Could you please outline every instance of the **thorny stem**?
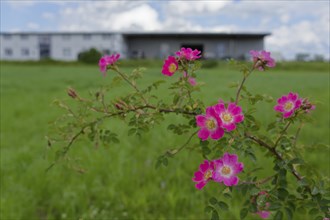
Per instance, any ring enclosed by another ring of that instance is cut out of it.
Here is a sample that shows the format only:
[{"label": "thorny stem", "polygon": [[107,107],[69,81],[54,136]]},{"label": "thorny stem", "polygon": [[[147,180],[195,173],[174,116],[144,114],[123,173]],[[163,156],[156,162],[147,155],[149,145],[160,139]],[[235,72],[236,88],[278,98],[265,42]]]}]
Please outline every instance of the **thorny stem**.
[{"label": "thorny stem", "polygon": [[236,94],[236,98],[235,103],[237,105],[239,101],[239,99],[240,93],[246,80],[251,73],[252,73],[255,68],[254,65],[249,71],[247,75],[244,75],[242,82],[241,82]]},{"label": "thorny stem", "polygon": [[285,127],[280,133],[280,135],[277,139],[275,143],[273,148],[275,149],[277,146],[279,142],[289,127],[291,125],[292,121],[289,121]]},{"label": "thorny stem", "polygon": [[144,103],[147,105],[148,103],[144,96],[143,96],[141,92],[136,85],[135,85],[128,79],[126,75],[118,70],[119,69],[114,68],[114,71],[118,73],[128,84],[136,90],[136,92],[140,94],[142,99],[143,99]]},{"label": "thorny stem", "polygon": [[178,153],[182,150],[189,144],[192,139],[198,132],[198,130],[193,133],[191,135],[188,139],[180,148],[172,150],[169,150],[165,153],[168,153],[172,155],[173,156]]},{"label": "thorny stem", "polygon": [[[103,119],[112,117],[125,114],[128,113],[133,112],[140,109],[153,109],[159,112],[166,113],[177,113],[186,115],[190,115],[194,116],[198,114],[195,112],[185,111],[178,109],[170,109],[158,108],[155,106],[147,104],[148,105],[135,107],[131,109],[110,113],[105,114],[104,116],[97,119],[84,125],[70,140],[62,152],[63,156],[65,156],[70,149],[75,140],[81,135],[84,134],[84,130],[91,125],[103,120]],[[192,138],[197,132],[197,131],[193,133],[186,143],[181,147],[177,150],[180,151],[190,142]],[[45,171],[47,172],[57,163],[59,159],[56,159]]]},{"label": "thorny stem", "polygon": [[243,181],[239,184],[242,185],[246,184],[245,185],[247,184],[250,185],[254,185],[258,186],[264,184],[273,179],[276,175],[271,175],[273,176],[270,176],[266,178],[256,181]]},{"label": "thorny stem", "polygon": [[[245,137],[246,137],[252,140],[256,143],[265,148],[277,158],[278,160],[283,161],[284,161],[284,158],[272,147],[263,141],[258,138],[247,133],[246,132]],[[294,169],[296,168],[292,168],[291,173],[295,176],[297,180],[301,180],[303,179],[299,173]]]},{"label": "thorny stem", "polygon": [[247,78],[245,75],[237,91],[236,98],[236,99],[235,103],[238,104],[239,98],[240,93],[244,83],[245,83],[245,82]]},{"label": "thorny stem", "polygon": [[293,147],[296,147],[297,140],[301,130],[304,124],[305,123],[301,123],[298,128],[296,132],[295,137],[293,141]]}]

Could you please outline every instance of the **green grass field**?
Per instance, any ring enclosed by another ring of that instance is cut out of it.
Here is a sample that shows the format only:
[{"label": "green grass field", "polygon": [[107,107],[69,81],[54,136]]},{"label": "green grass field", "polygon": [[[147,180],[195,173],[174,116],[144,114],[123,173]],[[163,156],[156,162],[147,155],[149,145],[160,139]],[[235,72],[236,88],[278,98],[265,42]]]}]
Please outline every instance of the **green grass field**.
[{"label": "green grass field", "polygon": [[[168,116],[166,121],[141,138],[127,136],[128,129],[123,122],[115,119],[109,122],[109,127],[119,132],[121,143],[109,146],[101,146],[96,149],[91,142],[84,139],[74,145],[69,154],[78,159],[87,172],[83,175],[58,164],[46,174],[45,170],[51,162],[50,155],[57,149],[48,149],[45,136],[49,134],[49,123],[64,112],[51,104],[54,99],[70,100],[65,91],[70,86],[74,88],[83,96],[87,95],[89,90],[94,90],[101,85],[105,85],[111,81],[112,72],[105,78],[99,73],[97,66],[77,65],[45,65],[17,63],[1,63],[1,200],[0,219],[8,220],[17,219],[152,219],[209,219],[208,215],[203,212],[208,198],[219,193],[222,188],[211,182],[201,191],[196,190],[191,179],[203,158],[198,152],[185,150],[169,161],[167,168],[154,169],[157,157],[167,149],[179,146],[187,139],[169,132],[166,128],[170,122],[180,120],[178,116]],[[304,154],[307,162],[316,168],[324,176],[329,176],[329,148],[312,149],[308,147],[318,143],[329,145],[329,64],[296,64],[279,65],[279,68],[265,72],[256,72],[247,80],[247,85],[252,91],[269,94],[275,98],[292,91],[317,102],[317,108],[313,113],[313,121],[302,129],[300,143],[306,146]],[[235,90],[227,87],[231,82],[240,80],[240,73],[230,68],[224,63],[213,69],[202,69],[199,73],[197,80],[205,82],[202,92],[194,95],[204,100],[206,104],[214,104],[219,98],[226,99],[235,95]],[[257,105],[259,118],[265,125],[275,119],[273,109],[275,102],[267,106]],[[148,69],[142,82],[142,86],[159,79],[174,80],[161,75],[161,67],[152,66]],[[232,209],[222,214],[222,219],[239,219],[240,199],[230,200],[223,198]],[[272,171],[272,162],[258,152],[258,166],[264,167],[259,174],[264,177]],[[129,88],[123,87],[110,92],[107,98],[112,99]],[[158,93],[166,99],[168,84],[163,84]],[[256,166],[248,160],[242,159],[245,163],[245,169],[252,169]],[[301,213],[294,219],[309,219],[307,214]],[[258,219],[254,215],[249,215],[247,219]],[[130,72],[131,66],[124,69]]]}]

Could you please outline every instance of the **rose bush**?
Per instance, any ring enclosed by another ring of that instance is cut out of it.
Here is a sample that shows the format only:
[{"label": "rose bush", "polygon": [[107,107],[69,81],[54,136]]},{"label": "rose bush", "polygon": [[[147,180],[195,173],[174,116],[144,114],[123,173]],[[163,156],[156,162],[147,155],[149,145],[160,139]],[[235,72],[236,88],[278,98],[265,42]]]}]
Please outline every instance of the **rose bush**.
[{"label": "rose bush", "polygon": [[[169,158],[173,157],[188,146],[193,138],[199,138],[201,148],[199,152],[205,159],[200,165],[199,170],[192,174],[192,180],[198,190],[207,190],[207,182],[214,181],[227,188],[221,193],[210,199],[205,211],[210,214],[212,219],[218,219],[221,212],[230,208],[225,202],[221,200],[222,196],[231,197],[234,190],[240,194],[242,200],[246,201],[240,209],[240,218],[244,219],[249,213],[260,218],[289,219],[294,218],[294,213],[307,208],[313,219],[329,218],[329,201],[328,180],[313,174],[313,168],[307,166],[296,147],[300,129],[293,135],[288,133],[288,128],[294,123],[298,124],[307,123],[311,114],[315,107],[313,103],[293,92],[278,98],[277,105],[269,95],[252,94],[245,85],[246,81],[254,71],[264,71],[275,66],[275,61],[269,52],[263,51],[251,51],[252,63],[241,63],[231,60],[232,64],[236,65],[242,73],[243,78],[241,82],[232,85],[236,90],[235,96],[226,102],[216,96],[214,105],[206,105],[202,100],[194,98],[193,94],[199,91],[201,86],[196,77],[201,64],[198,60],[201,56],[201,52],[190,48],[182,48],[164,61],[159,80],[144,88],[138,87],[137,80],[142,77],[143,69],[134,69],[130,75],[120,71],[119,54],[103,56],[99,62],[100,71],[105,75],[107,71],[112,73],[109,77],[113,80],[108,89],[101,89],[89,98],[80,97],[77,91],[72,88],[68,89],[68,95],[78,103],[75,110],[64,102],[57,101],[57,104],[68,112],[56,122],[57,132],[54,138],[49,140],[50,145],[59,139],[67,143],[57,151],[54,163],[49,166],[48,170],[61,160],[67,159],[70,148],[81,136],[88,136],[90,140],[96,143],[118,143],[121,139],[115,132],[104,128],[100,125],[110,118],[116,117],[125,120],[129,128],[128,135],[140,136],[151,128],[163,122],[166,114],[173,114],[180,115],[189,120],[187,124],[170,124],[168,130],[187,138],[186,142],[178,148],[167,150],[164,154],[160,155],[155,163],[157,168],[162,165],[167,166]],[[259,169],[247,170],[238,157],[248,157],[256,161],[255,150],[266,152],[266,156],[273,158],[273,172],[268,177],[260,179],[254,172]],[[255,114],[255,104],[260,102],[264,104],[269,103],[274,106],[274,111],[268,114],[277,114],[276,121],[272,122],[262,130]],[[166,80],[160,78],[167,76],[178,78],[169,88],[172,101],[167,103],[152,93]],[[126,82],[132,89],[132,92],[117,99],[107,103],[103,95],[122,82]],[[230,146],[230,152],[225,152],[220,148],[214,146]],[[244,102],[248,104],[244,110],[239,103]],[[295,179],[294,183],[287,181],[290,175]]]}]

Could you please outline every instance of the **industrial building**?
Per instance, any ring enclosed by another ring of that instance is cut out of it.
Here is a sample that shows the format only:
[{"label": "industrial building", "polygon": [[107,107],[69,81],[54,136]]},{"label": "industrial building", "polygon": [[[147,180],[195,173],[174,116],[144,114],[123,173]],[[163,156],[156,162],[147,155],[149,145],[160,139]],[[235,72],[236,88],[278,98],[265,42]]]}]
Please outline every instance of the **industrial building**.
[{"label": "industrial building", "polygon": [[118,33],[96,32],[24,32],[20,33],[0,33],[0,43],[1,49],[0,60],[34,60],[49,59],[67,61],[72,61],[77,60],[78,54],[91,48],[95,48],[105,54],[120,53],[122,58],[163,58],[177,51],[182,47],[190,47],[194,49],[198,49],[202,51],[203,58],[210,59],[222,59],[229,58],[244,59],[250,50],[260,50],[264,49],[264,38],[271,33],[163,33],[159,32],[149,33]]}]

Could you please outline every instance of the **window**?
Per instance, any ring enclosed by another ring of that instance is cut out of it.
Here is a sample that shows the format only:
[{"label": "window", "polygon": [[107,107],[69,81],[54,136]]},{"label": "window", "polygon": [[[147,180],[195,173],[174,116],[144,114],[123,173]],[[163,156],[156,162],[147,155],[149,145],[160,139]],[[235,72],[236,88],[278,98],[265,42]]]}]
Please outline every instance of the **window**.
[{"label": "window", "polygon": [[50,36],[48,35],[41,35],[43,36],[39,36],[39,44],[45,45],[49,45],[50,43]]},{"label": "window", "polygon": [[104,40],[108,40],[111,39],[111,34],[103,34],[103,38]]},{"label": "window", "polygon": [[90,40],[91,38],[91,34],[84,34],[83,37],[84,40]]},{"label": "window", "polygon": [[4,34],[3,37],[5,40],[10,40],[12,36],[13,35],[8,34]]},{"label": "window", "polygon": [[29,56],[30,53],[28,52],[30,52],[28,48],[22,48],[21,51],[22,56]]},{"label": "window", "polygon": [[21,34],[20,37],[22,40],[26,40],[30,37],[26,34]]},{"label": "window", "polygon": [[71,36],[67,34],[63,35],[62,34],[62,39],[65,40],[70,40]]},{"label": "window", "polygon": [[12,56],[13,54],[13,50],[10,48],[5,48],[5,56]]},{"label": "window", "polygon": [[70,57],[71,55],[71,49],[69,48],[64,48],[63,51],[63,55],[66,57]]}]

